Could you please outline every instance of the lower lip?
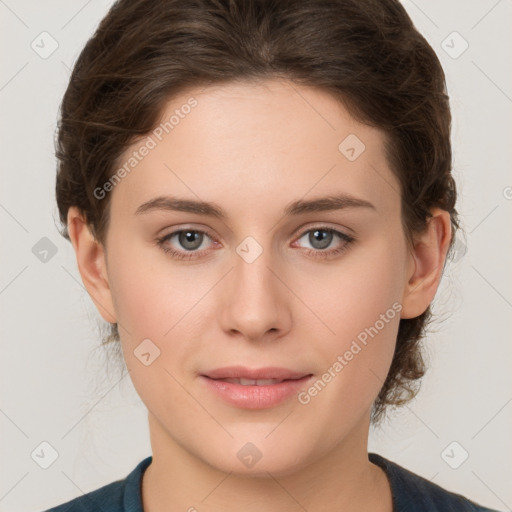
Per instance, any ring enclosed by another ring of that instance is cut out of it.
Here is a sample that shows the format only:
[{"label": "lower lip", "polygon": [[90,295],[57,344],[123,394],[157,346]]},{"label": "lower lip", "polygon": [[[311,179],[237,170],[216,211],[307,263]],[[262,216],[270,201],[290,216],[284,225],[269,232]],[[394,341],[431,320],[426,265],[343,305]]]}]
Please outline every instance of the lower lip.
[{"label": "lower lip", "polygon": [[230,404],[239,408],[250,409],[263,409],[272,407],[282,403],[294,395],[297,395],[306,385],[313,375],[309,375],[302,378],[294,380],[287,380],[276,384],[259,386],[253,385],[244,385],[217,380],[204,376],[200,376],[203,381],[209,388],[224,400]]}]

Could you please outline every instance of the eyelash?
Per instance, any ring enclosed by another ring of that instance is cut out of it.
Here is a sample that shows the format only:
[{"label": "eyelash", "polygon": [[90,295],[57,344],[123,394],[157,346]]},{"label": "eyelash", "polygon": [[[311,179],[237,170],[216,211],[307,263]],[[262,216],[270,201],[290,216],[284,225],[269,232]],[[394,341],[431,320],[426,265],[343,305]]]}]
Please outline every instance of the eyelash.
[{"label": "eyelash", "polygon": [[[329,227],[322,226],[311,228],[305,231],[296,239],[299,240],[307,234],[313,231],[322,231],[336,235],[346,243],[336,249],[327,250],[313,249],[304,249],[308,254],[316,258],[323,259],[332,258],[339,255],[349,248],[351,244],[355,242],[356,238]],[[210,238],[212,238],[207,232],[195,229],[180,229],[157,239],[157,244],[165,253],[169,254],[174,258],[178,260],[192,260],[205,251],[177,251],[165,245],[165,242],[169,240],[174,236],[183,232],[190,232],[203,234]]]}]

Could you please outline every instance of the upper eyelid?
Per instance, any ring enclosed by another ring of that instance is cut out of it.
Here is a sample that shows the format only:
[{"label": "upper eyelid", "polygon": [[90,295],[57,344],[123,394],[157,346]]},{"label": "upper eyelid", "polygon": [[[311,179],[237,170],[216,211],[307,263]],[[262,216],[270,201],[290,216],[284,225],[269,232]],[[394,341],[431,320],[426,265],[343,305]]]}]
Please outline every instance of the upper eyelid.
[{"label": "upper eyelid", "polygon": [[[325,223],[321,223],[316,225],[305,227],[295,230],[296,235],[299,234],[303,235],[305,233],[311,230],[318,229],[322,229],[340,232],[343,234],[343,228],[333,227]],[[161,236],[170,236],[183,231],[191,231],[198,232],[206,234],[212,238],[215,238],[215,236],[211,235],[208,228],[198,228],[191,226],[187,226],[174,229],[167,234]],[[353,231],[348,228],[344,228],[349,231]]]}]

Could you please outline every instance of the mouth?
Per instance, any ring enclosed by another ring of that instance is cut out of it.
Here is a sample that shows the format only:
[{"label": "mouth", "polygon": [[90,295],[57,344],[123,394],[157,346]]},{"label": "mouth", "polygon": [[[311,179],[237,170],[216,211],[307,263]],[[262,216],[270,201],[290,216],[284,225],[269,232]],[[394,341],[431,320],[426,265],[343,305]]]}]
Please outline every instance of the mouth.
[{"label": "mouth", "polygon": [[209,371],[199,375],[206,387],[225,402],[238,408],[251,409],[261,409],[273,407],[289,399],[303,388],[314,374],[275,367],[254,369],[238,366],[233,366]]},{"label": "mouth", "polygon": [[226,378],[222,379],[214,379],[220,381],[247,386],[264,386],[278,384],[285,381],[290,380],[299,380],[297,379],[259,379],[237,378]]},{"label": "mouth", "polygon": [[281,382],[285,380],[296,380],[312,374],[306,372],[302,372],[280,367],[269,367],[252,369],[241,366],[231,366],[229,367],[219,368],[208,371],[201,375],[212,379],[225,381],[234,380],[243,385],[269,385],[267,384],[253,384],[256,382],[273,381],[268,384],[273,384]]}]

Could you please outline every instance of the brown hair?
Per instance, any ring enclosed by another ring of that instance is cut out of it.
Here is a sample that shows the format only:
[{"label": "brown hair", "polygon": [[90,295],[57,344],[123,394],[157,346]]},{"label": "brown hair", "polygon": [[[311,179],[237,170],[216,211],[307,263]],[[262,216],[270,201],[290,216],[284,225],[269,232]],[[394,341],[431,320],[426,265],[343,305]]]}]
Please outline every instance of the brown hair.
[{"label": "brown hair", "polygon": [[[450,112],[444,74],[436,54],[414,26],[399,0],[177,0],[120,0],[115,2],[82,51],[75,65],[61,105],[56,152],[58,163],[56,194],[63,236],[69,240],[66,223],[68,208],[76,205],[85,216],[97,240],[104,245],[109,218],[109,196],[99,200],[93,191],[112,178],[118,160],[127,146],[154,128],[166,103],[175,95],[193,87],[239,80],[287,79],[299,84],[323,89],[339,100],[358,121],[380,128],[386,136],[386,150],[389,163],[401,186],[402,223],[409,243],[425,229],[431,207],[437,206],[450,212],[452,227],[451,251],[458,225],[455,183],[451,175]],[[416,395],[419,381],[425,372],[420,343],[431,315],[430,307],[415,319],[401,319],[391,368],[372,409],[372,422],[379,422],[387,405],[401,405]],[[111,334],[106,341],[120,341],[116,323],[111,325]]]}]

